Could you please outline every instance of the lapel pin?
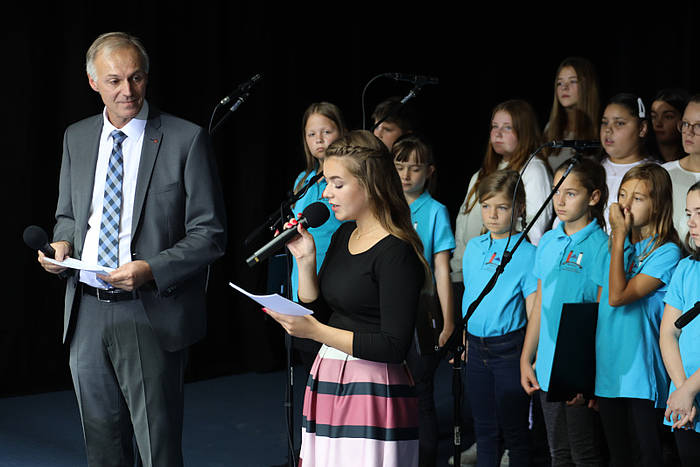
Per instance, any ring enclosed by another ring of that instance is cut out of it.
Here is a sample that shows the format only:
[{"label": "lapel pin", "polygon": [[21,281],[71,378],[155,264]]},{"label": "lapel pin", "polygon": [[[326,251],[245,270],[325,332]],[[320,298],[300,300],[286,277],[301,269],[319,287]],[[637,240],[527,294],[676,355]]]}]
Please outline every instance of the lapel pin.
[{"label": "lapel pin", "polygon": [[151,141],[155,143],[158,143],[158,139],[156,138],[152,138]]}]

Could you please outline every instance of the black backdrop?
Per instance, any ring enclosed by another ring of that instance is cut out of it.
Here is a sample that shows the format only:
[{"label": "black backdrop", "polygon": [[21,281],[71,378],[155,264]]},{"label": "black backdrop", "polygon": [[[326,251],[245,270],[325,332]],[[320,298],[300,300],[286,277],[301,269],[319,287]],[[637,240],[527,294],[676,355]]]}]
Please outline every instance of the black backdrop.
[{"label": "black backdrop", "polygon": [[[126,30],[142,38],[152,59],[147,99],[161,109],[206,126],[215,104],[238,84],[259,72],[265,76],[250,98],[213,137],[228,208],[229,244],[226,256],[215,264],[210,286],[207,337],[192,348],[188,381],[237,372],[273,370],[284,366],[283,334],[254,304],[227,288],[229,279],[257,293],[265,292],[266,266],[250,270],[243,261],[252,251],[243,247],[243,239],[280,204],[302,164],[300,118],[308,103],[325,99],[340,105],[352,129],[362,127],[361,90],[379,72],[410,72],[440,77],[440,86],[426,87],[414,101],[423,114],[425,131],[436,148],[439,176],[438,199],[448,206],[453,219],[464,195],[469,177],[478,168],[487,142],[490,113],[494,104],[510,98],[524,98],[533,104],[543,126],[552,102],[553,75],[559,62],[568,55],[588,56],[598,68],[603,101],[616,92],[632,90],[649,101],[659,87],[681,86],[698,93],[698,9],[689,2],[674,2],[666,20],[657,12],[640,12],[641,7],[580,4],[576,10],[560,6],[551,10],[527,1],[523,7],[481,5],[479,11],[459,12],[451,7],[394,5],[363,10],[358,4],[351,13],[333,12],[328,5],[272,6],[262,2],[199,2],[169,1],[139,5],[111,4],[109,11],[94,3],[43,7],[6,19],[7,27],[2,31],[5,84],[4,126],[12,137],[6,138],[4,200],[8,252],[4,292],[6,305],[0,320],[0,396],[68,388],[67,350],[61,343],[63,283],[40,269],[33,254],[21,242],[22,229],[32,223],[51,229],[57,194],[62,135],[66,125],[101,110],[100,98],[88,86],[84,69],[84,54],[91,41],[103,31]],[[411,86],[381,78],[367,90],[367,113],[381,100],[392,95],[405,96]]]}]

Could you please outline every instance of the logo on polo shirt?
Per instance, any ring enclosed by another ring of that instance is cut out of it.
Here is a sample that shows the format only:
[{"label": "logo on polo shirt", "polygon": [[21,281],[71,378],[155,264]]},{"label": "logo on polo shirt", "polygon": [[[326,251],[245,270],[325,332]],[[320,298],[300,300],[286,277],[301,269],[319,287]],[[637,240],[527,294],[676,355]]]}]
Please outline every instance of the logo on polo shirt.
[{"label": "logo on polo shirt", "polygon": [[561,266],[562,266],[562,269],[571,271],[576,272],[581,272],[583,267],[582,266],[583,252],[575,252],[575,250],[570,250]]},{"label": "logo on polo shirt", "polygon": [[490,255],[487,254],[484,258],[484,262],[481,269],[488,269],[495,270],[497,266],[501,264],[501,257],[495,251]]}]

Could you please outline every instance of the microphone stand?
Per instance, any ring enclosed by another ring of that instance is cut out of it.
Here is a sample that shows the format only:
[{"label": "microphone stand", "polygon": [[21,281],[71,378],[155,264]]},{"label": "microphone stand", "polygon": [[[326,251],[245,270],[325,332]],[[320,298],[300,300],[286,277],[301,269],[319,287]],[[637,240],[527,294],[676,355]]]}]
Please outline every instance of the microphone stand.
[{"label": "microphone stand", "polygon": [[[484,298],[489,294],[520,244],[526,239],[528,233],[536,221],[549,204],[555,193],[569,174],[575,164],[580,163],[581,154],[577,149],[575,154],[562,177],[552,190],[531,221],[523,231],[521,236],[509,252],[508,245],[510,241],[510,233],[503,253],[501,262],[497,267],[493,275],[480,294],[469,306],[466,315],[457,322],[453,333],[445,344],[444,348],[453,353],[452,376],[452,389],[454,401],[453,452],[454,466],[459,465],[461,454],[461,398],[463,391],[461,376],[461,356],[465,349],[465,344],[468,321]],[[520,179],[530,161],[545,147],[550,147],[553,143],[545,143],[534,151],[528,158],[526,163],[521,170]],[[511,218],[511,231],[514,224],[514,211]]]},{"label": "microphone stand", "polygon": [[[294,386],[294,377],[292,359],[293,338],[287,333],[285,333],[286,365],[286,386],[284,407],[286,416],[288,445],[288,467],[296,467],[296,459],[294,447],[294,406],[293,402]],[[245,246],[249,245],[253,238],[257,236],[261,231],[267,229],[273,231],[277,228],[281,229],[285,221],[293,217],[291,208],[308,190],[312,186],[324,175],[321,170],[301,189],[296,193],[291,193],[286,201],[282,202],[279,209],[268,216],[264,223],[258,227],[248,236],[244,242]],[[291,293],[291,255],[287,250],[287,270],[285,288],[285,292],[286,298],[292,300]]]},{"label": "microphone stand", "polygon": [[231,107],[217,123],[212,129],[211,125],[215,114],[221,105],[221,103],[218,103],[213,112],[210,121],[209,130],[209,134],[212,135],[220,127],[222,123],[230,117],[230,115],[238,109],[242,103],[246,101],[250,96],[249,92],[245,92],[239,96]]},{"label": "microphone stand", "polygon": [[389,113],[372,125],[370,131],[372,132],[382,123],[390,117],[397,114],[398,112],[409,100],[413,99],[422,88],[423,85],[415,84],[408,94],[402,98],[398,105],[392,109]]}]

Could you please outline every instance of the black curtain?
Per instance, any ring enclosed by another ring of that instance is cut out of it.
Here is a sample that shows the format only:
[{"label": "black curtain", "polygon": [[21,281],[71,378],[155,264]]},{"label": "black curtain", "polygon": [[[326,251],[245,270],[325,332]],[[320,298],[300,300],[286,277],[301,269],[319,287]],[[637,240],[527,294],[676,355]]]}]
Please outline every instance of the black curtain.
[{"label": "black curtain", "polygon": [[[69,388],[67,349],[60,342],[63,320],[63,282],[39,269],[35,254],[23,245],[20,234],[29,223],[51,230],[56,202],[63,130],[68,125],[103,109],[98,95],[89,88],[84,71],[84,53],[97,35],[110,30],[125,30],[142,38],[152,60],[147,97],[152,105],[206,127],[216,102],[256,72],[264,76],[247,101],[226,121],[213,138],[227,203],[229,244],[226,256],[215,264],[209,290],[208,336],[192,348],[187,380],[248,371],[270,371],[284,366],[283,332],[250,301],[227,287],[230,280],[256,293],[265,293],[267,265],[251,269],[244,264],[253,247],[244,248],[243,239],[280,205],[302,165],[301,115],[310,102],[325,100],[339,104],[351,128],[363,128],[361,98],[363,88],[377,73],[400,72],[438,76],[441,84],[424,88],[413,101],[422,114],[424,131],[435,147],[439,178],[437,198],[447,206],[453,218],[465,194],[468,179],[479,166],[486,146],[491,109],[500,101],[520,97],[532,103],[543,127],[552,103],[554,72],[562,59],[575,54],[589,58],[597,66],[603,100],[620,91],[638,92],[648,103],[658,89],[677,85],[698,93],[698,9],[691,1],[674,4],[667,19],[629,7],[579,5],[578,9],[559,7],[550,11],[529,1],[525,6],[483,5],[465,13],[456,7],[388,5],[379,9],[347,4],[343,13],[322,5],[269,6],[264,2],[200,2],[168,1],[137,5],[88,3],[22,7],[22,13],[6,17],[7,27],[1,33],[4,54],[5,140],[5,223],[8,227],[5,292],[6,304],[0,324],[0,396]],[[378,102],[390,96],[405,96],[412,86],[380,77],[366,91],[367,116]]]}]

